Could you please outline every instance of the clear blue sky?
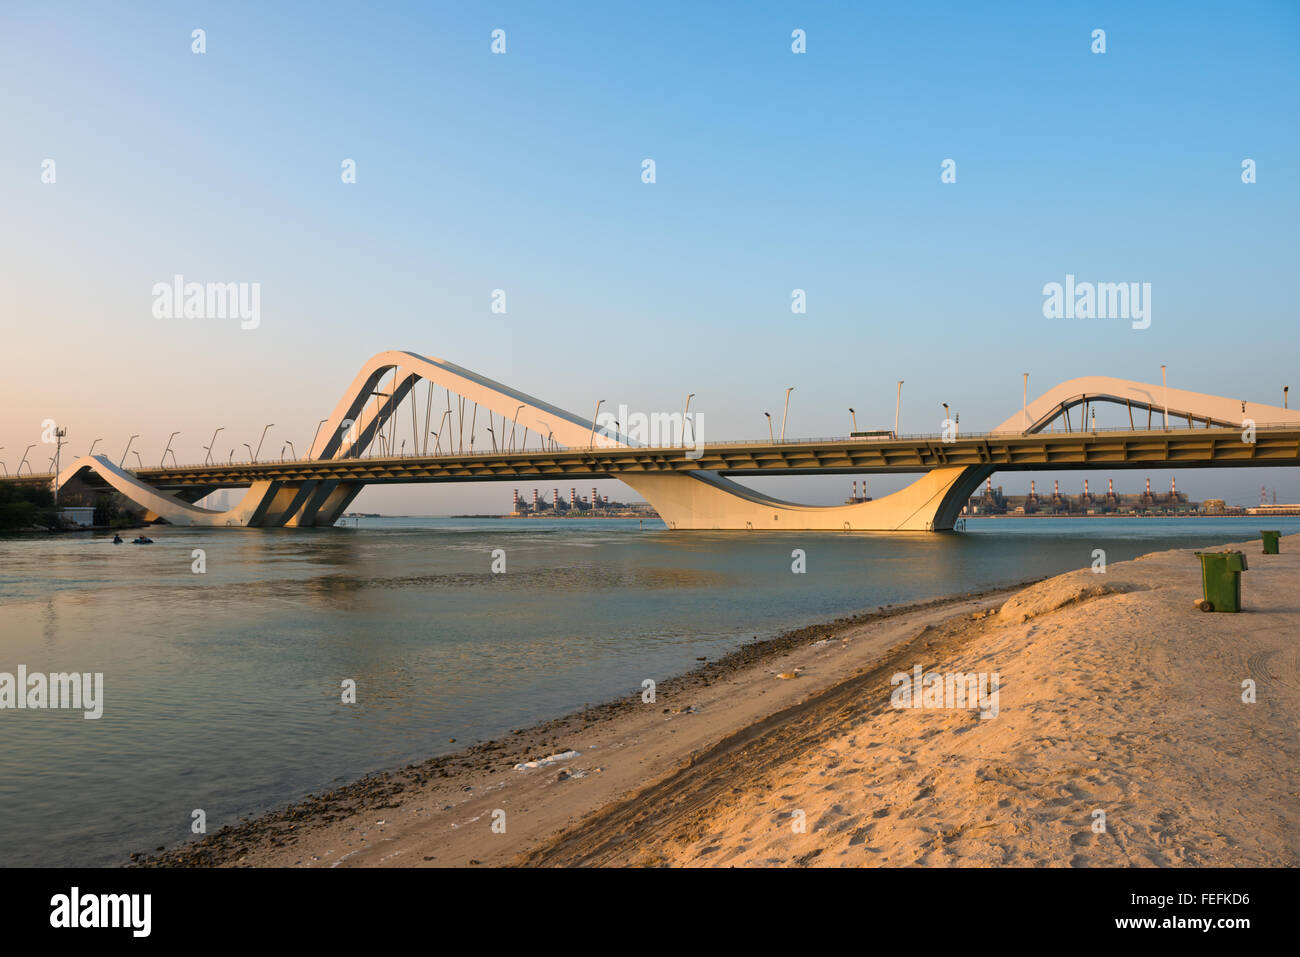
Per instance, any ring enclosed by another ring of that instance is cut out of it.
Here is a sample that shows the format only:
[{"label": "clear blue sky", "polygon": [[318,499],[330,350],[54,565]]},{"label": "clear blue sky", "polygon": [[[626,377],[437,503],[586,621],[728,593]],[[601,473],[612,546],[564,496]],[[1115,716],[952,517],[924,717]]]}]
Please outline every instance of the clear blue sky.
[{"label": "clear blue sky", "polygon": [[[1020,405],[1022,371],[1036,392],[1073,375],[1104,374],[1155,382],[1167,362],[1171,385],[1278,404],[1282,384],[1300,386],[1296,296],[1300,176],[1300,4],[739,4],[104,4],[8,2],[0,11],[0,314],[4,335],[0,457],[12,469],[47,417],[67,425],[76,455],[98,436],[116,456],[131,433],[152,459],[175,428],[181,461],[195,461],[218,424],[233,445],[256,441],[264,423],[302,449],[365,357],[390,347],[444,357],[586,415],[597,397],[643,410],[677,409],[690,391],[712,438],[758,437],[792,385],[791,434],[845,434],[850,404],[864,427],[892,424],[895,380],[905,379],[902,431],[936,432],[947,400],[968,432],[996,425]],[[153,317],[151,287],[179,272],[191,280],[260,282],[261,325]],[[1042,287],[1070,273],[1082,280],[1152,283],[1152,324],[1043,318]],[[499,486],[367,491],[360,508],[437,513],[498,509],[510,493]],[[1262,481],[1300,500],[1298,476],[1180,472],[1180,489],[1252,502]],[[814,502],[842,499],[849,479],[795,479],[769,488]],[[807,290],[808,314],[791,314],[793,288]],[[494,288],[507,290],[507,315],[489,312]],[[1122,489],[1137,489],[1146,473],[1114,473]],[[357,161],[357,184],[339,182],[344,158]],[[791,53],[792,29],[807,31],[807,54]],[[507,54],[491,54],[491,31],[506,30]],[[641,183],[642,159],[656,160],[657,183]],[[941,162],[956,160],[957,183],[940,183]],[[205,29],[207,53],[191,53],[192,29]],[[1240,182],[1244,158],[1256,161],[1258,183]],[[53,158],[58,181],[41,183],[42,161]],[[1106,30],[1106,53],[1090,52],[1096,28]]]}]

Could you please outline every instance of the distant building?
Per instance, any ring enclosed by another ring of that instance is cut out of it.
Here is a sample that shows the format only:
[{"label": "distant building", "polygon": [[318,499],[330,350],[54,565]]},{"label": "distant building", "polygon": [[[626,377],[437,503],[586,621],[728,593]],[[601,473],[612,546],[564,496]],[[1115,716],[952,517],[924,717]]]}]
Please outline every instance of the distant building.
[{"label": "distant building", "polygon": [[95,507],[87,507],[71,506],[60,509],[58,514],[60,519],[66,523],[82,527],[93,527]]}]

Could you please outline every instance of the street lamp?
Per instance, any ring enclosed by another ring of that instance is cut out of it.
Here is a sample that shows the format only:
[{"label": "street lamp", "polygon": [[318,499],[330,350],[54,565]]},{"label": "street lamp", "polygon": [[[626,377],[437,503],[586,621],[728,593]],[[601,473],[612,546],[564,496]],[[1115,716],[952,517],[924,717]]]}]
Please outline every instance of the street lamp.
[{"label": "street lamp", "polygon": [[264,441],[267,432],[274,424],[267,424],[265,427],[258,445],[257,450],[253,455],[253,462],[256,462],[257,457],[260,453],[260,449]]},{"label": "street lamp", "polygon": [[144,468],[142,460],[138,451],[133,452],[137,457],[138,468],[141,470]]},{"label": "street lamp", "polygon": [[[520,404],[511,418],[512,426],[510,436],[510,451],[514,451],[514,443],[517,421],[517,417],[520,411],[525,407],[524,404]],[[593,422],[593,443],[594,441],[594,420]],[[525,434],[525,443],[526,441],[526,429]],[[596,410],[598,411],[599,405]]]},{"label": "street lamp", "polygon": [[[293,454],[294,460],[297,460],[297,454],[293,444],[291,440],[286,439],[285,444]],[[282,448],[282,461],[283,459],[283,446]]]},{"label": "street lamp", "polygon": [[784,442],[785,430],[788,413],[788,409],[790,393],[793,391],[793,386],[786,389],[785,406],[783,414],[781,442]]},{"label": "street lamp", "polygon": [[214,433],[209,445],[205,446],[204,447],[208,454],[205,458],[205,464],[211,464],[213,451],[215,447],[215,440],[218,433],[224,429],[224,427],[218,427]]},{"label": "street lamp", "polygon": [[138,434],[133,434],[130,438],[119,463],[119,468],[123,465],[126,457],[129,451],[134,438],[139,437]]},{"label": "street lamp", "polygon": [[1162,364],[1162,389],[1164,402],[1163,421],[1164,419],[1163,429],[1168,430],[1168,408],[1167,393],[1166,370],[1166,365]]},{"label": "street lamp", "polygon": [[686,430],[688,419],[690,401],[696,395],[693,393],[689,393],[686,399],[685,408],[683,416],[683,426],[682,435],[683,447],[686,447]]},{"label": "street lamp", "polygon": [[1288,398],[1289,386],[1283,386],[1284,404],[1284,409],[1288,408]]},{"label": "street lamp", "polygon": [[492,437],[492,442],[493,452],[497,452],[497,444],[494,429],[489,425],[486,429]]},{"label": "street lamp", "polygon": [[256,459],[254,455],[252,447],[249,443],[243,443],[245,447],[250,453],[250,462],[255,463]]},{"label": "street lamp", "polygon": [[775,439],[773,431],[771,414],[767,412],[764,412],[769,428],[769,436],[771,444],[775,444]]},{"label": "street lamp", "polygon": [[317,428],[314,432],[312,442],[309,448],[309,455],[314,453],[316,442],[321,428],[329,419],[322,419],[318,424]]},{"label": "street lamp", "polygon": [[[439,430],[434,433],[436,441],[436,449],[440,455],[441,452],[440,445],[440,432],[445,431],[444,424],[446,421],[452,414],[451,410],[447,409],[440,420]],[[449,442],[449,452],[451,451],[450,446],[450,439]]]},{"label": "street lamp", "polygon": [[[160,460],[160,468],[165,466],[165,459],[170,449],[171,442],[179,432],[173,432],[169,437],[167,444]],[[173,459],[175,465],[175,457],[173,452]]]},{"label": "street lamp", "polygon": [[58,504],[59,482],[59,473],[61,450],[67,432],[65,428],[56,428],[56,450],[53,463],[54,487],[54,504],[57,509]]},{"label": "street lamp", "polygon": [[853,428],[852,430],[855,434],[858,430],[856,424],[856,414],[854,409],[850,406],[849,410],[851,414],[852,418],[852,422]]},{"label": "street lamp", "polygon": [[894,437],[896,438],[898,434],[899,418],[899,414],[901,406],[901,388],[904,383],[904,380],[898,380],[897,386],[896,411],[894,425]]},{"label": "street lamp", "polygon": [[87,456],[93,455],[93,450],[98,441],[102,441],[102,438],[98,438],[93,441],[87,454]]},{"label": "street lamp", "polygon": [[[594,435],[600,407],[606,400],[602,399],[598,401],[593,418],[591,433],[589,440],[589,448],[594,448]],[[513,428],[512,430],[512,443],[513,441]]]},{"label": "street lamp", "polygon": [[[27,464],[26,461],[27,455],[31,448],[35,448],[35,443],[27,447],[19,464],[15,472],[15,476],[20,475],[23,464]],[[32,474],[32,468],[28,463],[29,474]]]},{"label": "street lamp", "polygon": [[1023,375],[1023,404],[1024,426],[1024,431],[1028,431],[1030,424],[1027,409],[1027,388],[1030,374],[1026,371]]},{"label": "street lamp", "polygon": [[944,428],[947,429],[947,424],[951,419],[951,417],[948,404],[945,402],[941,403],[944,409]]}]

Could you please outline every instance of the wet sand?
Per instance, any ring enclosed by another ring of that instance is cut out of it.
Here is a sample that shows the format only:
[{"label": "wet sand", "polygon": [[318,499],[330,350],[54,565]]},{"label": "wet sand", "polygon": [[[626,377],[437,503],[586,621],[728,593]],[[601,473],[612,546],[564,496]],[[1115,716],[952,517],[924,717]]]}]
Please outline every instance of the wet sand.
[{"label": "wet sand", "polygon": [[[1262,556],[1258,540],[1240,546],[1248,555],[1241,614],[1205,614],[1192,608],[1200,592],[1200,566],[1190,550],[1158,552],[1096,572],[1086,568],[1025,587],[946,599],[800,629],[658,685],[653,704],[637,694],[400,771],[377,775],[136,863],[169,866],[544,866],[1263,865],[1296,866],[1300,858],[1300,536],[1291,536],[1278,556]],[[996,717],[969,707],[895,708],[893,675],[913,673],[922,671],[998,674]],[[570,752],[575,755],[517,770],[518,765]],[[1243,682],[1253,683],[1255,703],[1242,702]]]}]

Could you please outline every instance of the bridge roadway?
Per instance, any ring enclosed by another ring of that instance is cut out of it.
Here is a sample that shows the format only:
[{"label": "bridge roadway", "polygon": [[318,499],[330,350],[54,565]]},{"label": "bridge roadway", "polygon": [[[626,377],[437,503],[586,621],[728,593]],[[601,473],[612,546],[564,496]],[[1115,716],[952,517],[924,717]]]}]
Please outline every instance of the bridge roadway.
[{"label": "bridge roadway", "polygon": [[[249,486],[257,482],[339,481],[378,484],[520,480],[590,480],[640,474],[707,471],[723,475],[792,475],[854,473],[918,473],[943,468],[977,466],[999,471],[1215,467],[1300,465],[1300,426],[1260,426],[1252,443],[1244,442],[1241,429],[1211,428],[972,434],[945,443],[938,435],[872,439],[831,438],[780,442],[746,441],[705,444],[696,459],[692,449],[627,447],[460,453],[437,455],[374,456],[135,469],[131,473],[156,488],[176,490],[211,490]],[[104,486],[104,480],[91,470],[80,477],[90,487]],[[38,474],[8,480],[50,482],[53,476]]]}]

